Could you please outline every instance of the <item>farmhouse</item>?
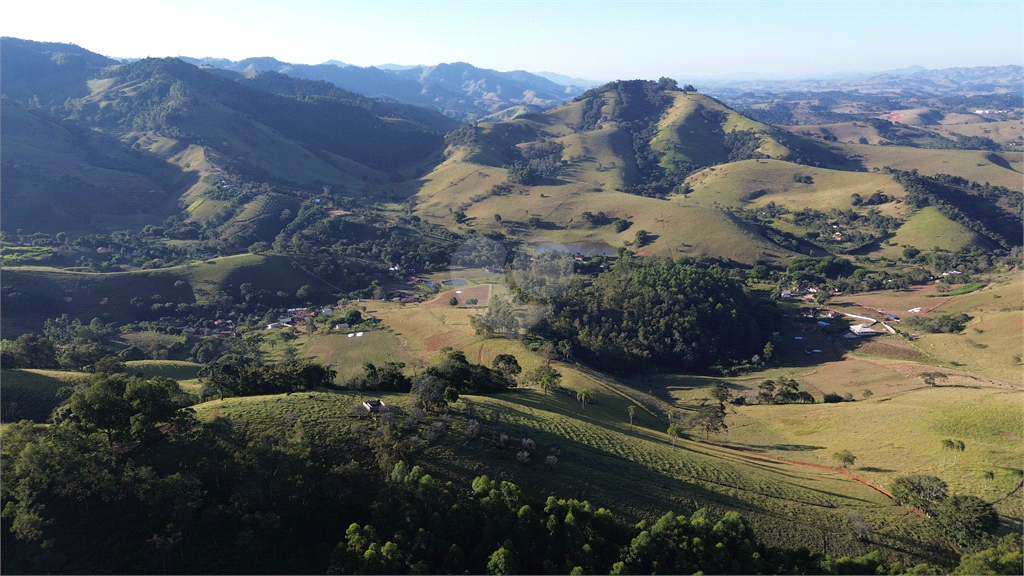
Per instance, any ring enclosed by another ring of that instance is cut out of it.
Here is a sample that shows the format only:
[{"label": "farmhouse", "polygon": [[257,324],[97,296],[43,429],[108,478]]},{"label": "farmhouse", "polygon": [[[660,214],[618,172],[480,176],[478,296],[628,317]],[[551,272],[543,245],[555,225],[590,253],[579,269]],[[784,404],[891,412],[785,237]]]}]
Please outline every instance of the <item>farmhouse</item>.
[{"label": "farmhouse", "polygon": [[873,336],[879,334],[869,326],[865,324],[857,324],[850,327],[849,331],[844,336],[844,338],[853,339]]},{"label": "farmhouse", "polygon": [[376,413],[381,411],[387,407],[383,401],[378,398],[373,400],[364,401],[363,405],[366,410],[372,413]]}]

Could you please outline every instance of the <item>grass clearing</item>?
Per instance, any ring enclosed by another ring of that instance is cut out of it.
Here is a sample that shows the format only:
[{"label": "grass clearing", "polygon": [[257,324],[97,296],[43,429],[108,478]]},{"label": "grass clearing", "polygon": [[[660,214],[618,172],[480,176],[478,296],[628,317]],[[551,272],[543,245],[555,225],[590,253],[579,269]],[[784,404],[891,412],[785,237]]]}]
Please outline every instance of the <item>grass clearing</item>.
[{"label": "grass clearing", "polygon": [[[940,476],[949,484],[952,493],[971,494],[990,500],[1010,490],[1019,479],[1022,452],[1020,440],[1024,412],[1018,391],[955,387],[925,387],[891,396],[838,404],[755,406],[737,408],[737,425],[730,428],[729,442],[767,449],[768,453],[820,464],[832,464],[831,453],[847,448],[858,457],[854,472],[884,486],[897,476],[916,473]],[[951,437],[963,439],[969,446],[953,466],[953,454],[943,455],[941,440]],[[766,447],[760,438],[764,429],[788,442],[778,447]],[[980,483],[984,470],[999,470],[997,480],[987,487]],[[1009,515],[1009,508],[1002,508],[1000,512],[1019,525],[1022,518]],[[805,446],[798,451],[789,445]]]},{"label": "grass clearing", "polygon": [[946,125],[940,128],[938,127],[932,128],[954,140],[960,135],[971,137],[982,137],[989,138],[998,143],[1019,142],[1024,134],[1024,121],[1018,120],[1006,120],[991,122],[980,122],[965,124]]},{"label": "grass clearing", "polygon": [[[793,210],[808,208],[828,212],[833,208],[852,209],[851,195],[856,193],[865,199],[878,190],[892,197],[902,197],[906,192],[888,176],[882,174],[846,171],[804,166],[780,160],[762,159],[741,161],[707,168],[686,179],[695,191],[689,196],[692,202],[708,205],[715,203],[739,207],[760,207],[771,201]],[[884,213],[900,214],[903,208],[893,205],[877,206]],[[798,173],[811,176],[814,182],[810,184],[794,182],[794,175]],[[752,201],[746,199],[756,196]]]},{"label": "grass clearing", "polygon": [[39,423],[46,422],[52,411],[63,400],[56,396],[57,391],[62,388],[88,382],[90,374],[52,370],[28,369],[0,370],[0,398],[2,398],[0,416],[3,422],[11,422],[26,419]]},{"label": "grass clearing", "polygon": [[199,376],[199,372],[204,365],[191,362],[171,360],[142,360],[126,362],[126,372],[130,375],[142,374],[143,379],[150,379],[158,376],[180,381],[196,380]]},{"label": "grass clearing", "polygon": [[922,250],[930,250],[938,248],[955,252],[967,247],[991,248],[991,244],[988,240],[957,222],[952,221],[940,212],[937,207],[929,206],[920,210],[908,218],[896,231],[890,242],[898,245],[886,251],[888,255],[895,257],[902,253],[902,246],[913,246]]},{"label": "grass clearing", "polygon": [[318,334],[302,336],[297,342],[300,347],[300,357],[311,357],[324,364],[329,365],[338,370],[337,382],[341,383],[361,373],[363,364],[368,362],[377,365],[382,365],[387,362],[401,362],[411,365],[417,359],[403,347],[398,337],[388,330],[365,331],[362,337],[350,337],[342,333]]},{"label": "grass clearing", "polygon": [[[945,174],[952,174],[982,183],[987,182],[1019,191],[1024,191],[1024,180],[1021,175],[1024,164],[1024,152],[988,152],[984,151],[914,148],[899,146],[874,146],[855,144],[840,144],[847,154],[859,157],[867,169],[880,170],[885,166],[902,170],[916,169],[924,175]],[[994,163],[986,156],[993,153],[1000,159],[1000,163],[1010,166],[1009,169]]]}]

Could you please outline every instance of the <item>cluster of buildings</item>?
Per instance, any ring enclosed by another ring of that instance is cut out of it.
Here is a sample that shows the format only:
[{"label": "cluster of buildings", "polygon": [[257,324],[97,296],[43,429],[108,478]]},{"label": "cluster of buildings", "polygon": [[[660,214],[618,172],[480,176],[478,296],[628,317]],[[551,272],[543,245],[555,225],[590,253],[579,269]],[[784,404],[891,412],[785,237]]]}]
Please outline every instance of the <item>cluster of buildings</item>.
[{"label": "cluster of buildings", "polygon": [[279,317],[276,322],[269,323],[265,327],[266,330],[270,330],[294,325],[296,323],[304,321],[322,315],[330,315],[337,309],[328,305],[317,310],[306,307],[298,308],[291,308],[287,310],[287,314]]}]

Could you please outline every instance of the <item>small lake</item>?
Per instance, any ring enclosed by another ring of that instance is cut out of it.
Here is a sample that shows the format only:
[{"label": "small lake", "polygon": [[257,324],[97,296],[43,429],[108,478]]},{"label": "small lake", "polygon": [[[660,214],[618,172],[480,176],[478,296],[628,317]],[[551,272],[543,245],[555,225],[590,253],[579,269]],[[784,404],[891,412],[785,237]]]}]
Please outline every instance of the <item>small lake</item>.
[{"label": "small lake", "polygon": [[586,242],[561,243],[547,242],[535,244],[530,246],[535,252],[540,253],[552,251],[563,252],[573,254],[581,254],[585,256],[615,256],[618,250],[605,242],[584,241]]},{"label": "small lake", "polygon": [[464,286],[469,285],[467,281],[463,279],[453,279],[451,280],[443,281],[443,284],[447,286]]}]

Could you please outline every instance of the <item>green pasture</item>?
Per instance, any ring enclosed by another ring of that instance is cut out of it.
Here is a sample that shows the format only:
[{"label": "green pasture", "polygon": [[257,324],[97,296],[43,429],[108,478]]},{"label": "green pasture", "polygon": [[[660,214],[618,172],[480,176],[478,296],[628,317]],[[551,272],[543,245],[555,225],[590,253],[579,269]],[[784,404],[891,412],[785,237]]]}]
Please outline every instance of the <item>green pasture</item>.
[{"label": "green pasture", "polygon": [[[668,424],[638,410],[634,431],[630,431],[625,409],[629,402],[595,384],[595,404],[582,406],[571,396],[526,388],[499,395],[463,397],[474,402],[476,416],[484,425],[480,439],[465,441],[464,400],[451,407],[452,425],[441,444],[425,449],[423,465],[433,474],[466,482],[479,473],[516,482],[529,496],[543,500],[548,494],[585,499],[606,506],[629,519],[656,518],[666,511],[687,512],[706,506],[716,514],[735,509],[751,520],[760,537],[770,544],[789,545],[827,540],[830,554],[858,554],[868,551],[845,527],[845,511],[859,510],[877,530],[874,546],[882,545],[894,559],[921,561],[921,551],[910,544],[923,534],[922,519],[891,505],[887,498],[868,487],[832,471],[800,467],[683,437],[673,445],[662,429]],[[348,415],[353,406],[377,394],[337,393],[298,393],[289,395],[226,399],[196,406],[199,419],[226,418],[251,431],[275,429],[301,423],[305,431],[324,443],[354,442],[353,426],[368,422]],[[524,466],[515,459],[516,447],[527,436],[539,445],[533,460]],[[399,407],[401,419],[411,407],[408,395],[381,394],[383,401]],[[503,449],[490,442],[491,434],[505,429],[509,446]],[[556,445],[558,464],[553,470],[541,463]]]},{"label": "green pasture", "polygon": [[941,213],[936,207],[929,206],[919,210],[907,219],[896,231],[890,242],[898,246],[886,249],[883,254],[893,257],[901,255],[903,246],[912,246],[922,250],[931,250],[935,248],[956,252],[966,247],[990,248],[991,242],[959,223],[951,220]]},{"label": "green pasture", "polygon": [[[841,144],[846,154],[859,157],[868,170],[881,169],[886,166],[903,170],[916,169],[924,175],[951,174],[982,183],[987,182],[1019,191],[1024,190],[1024,180],[1021,175],[1024,168],[1024,152],[988,152],[984,151],[914,148],[899,146],[872,146],[856,144]],[[987,156],[991,154],[999,158],[999,163],[995,163]],[[1004,163],[1008,168],[999,165]]]},{"label": "green pasture", "polygon": [[348,337],[346,333],[335,332],[327,334],[304,335],[295,342],[300,348],[300,357],[311,357],[324,364],[332,367],[338,371],[338,383],[362,373],[362,365],[369,362],[379,366],[387,362],[402,362],[411,366],[415,361],[415,357],[403,348],[398,337],[389,330],[364,331],[362,337]]},{"label": "green pasture", "polygon": [[[1020,479],[1022,450],[1021,443],[1024,409],[1020,402],[1020,391],[985,388],[924,386],[904,393],[837,404],[817,404],[763,405],[734,408],[736,415],[727,437],[730,445],[748,447],[786,458],[820,464],[833,465],[832,453],[846,449],[858,456],[852,471],[885,487],[897,476],[911,474],[937,475],[948,483],[952,493],[969,494],[991,500],[1011,490]],[[999,509],[1005,520],[1020,526],[1019,497]],[[967,448],[954,459],[954,454],[941,448],[943,439],[958,439],[965,442]],[[982,480],[989,469],[995,473],[995,479],[987,485]]]},{"label": "green pasture", "polygon": [[1018,120],[1003,120],[1005,121],[967,123],[951,125],[946,125],[936,130],[954,140],[959,135],[989,138],[998,143],[1017,142],[1019,146],[1023,142],[1021,138],[1024,133],[1024,121]]},{"label": "green pasture", "polygon": [[[686,180],[695,190],[689,197],[692,202],[707,204],[717,203],[728,206],[759,208],[770,201],[794,211],[806,208],[827,212],[833,208],[846,209],[854,208],[850,198],[855,192],[865,199],[878,190],[892,197],[902,197],[906,192],[888,176],[869,172],[854,172],[804,166],[779,160],[761,159],[736,162],[704,169]],[[876,208],[887,214],[899,215],[901,207],[894,205],[883,205]],[[799,173],[813,177],[813,184],[796,183],[793,176]]]},{"label": "green pasture", "polygon": [[[697,165],[708,165],[726,162],[728,158],[723,142],[726,133],[738,130],[744,130],[762,133],[759,152],[775,159],[789,154],[789,150],[766,134],[768,126],[743,116],[714,99],[698,93],[686,94],[674,94],[674,102],[658,123],[658,130],[650,144],[652,149],[663,154],[661,165],[665,168],[671,168],[674,161],[681,161]],[[702,113],[706,110],[723,114],[725,119],[721,124],[709,123]]]},{"label": "green pasture", "polygon": [[83,373],[33,369],[0,370],[0,421],[10,422],[26,419],[41,423],[48,419],[52,410],[63,400],[55,395],[59,389],[86,382],[91,375]]}]

